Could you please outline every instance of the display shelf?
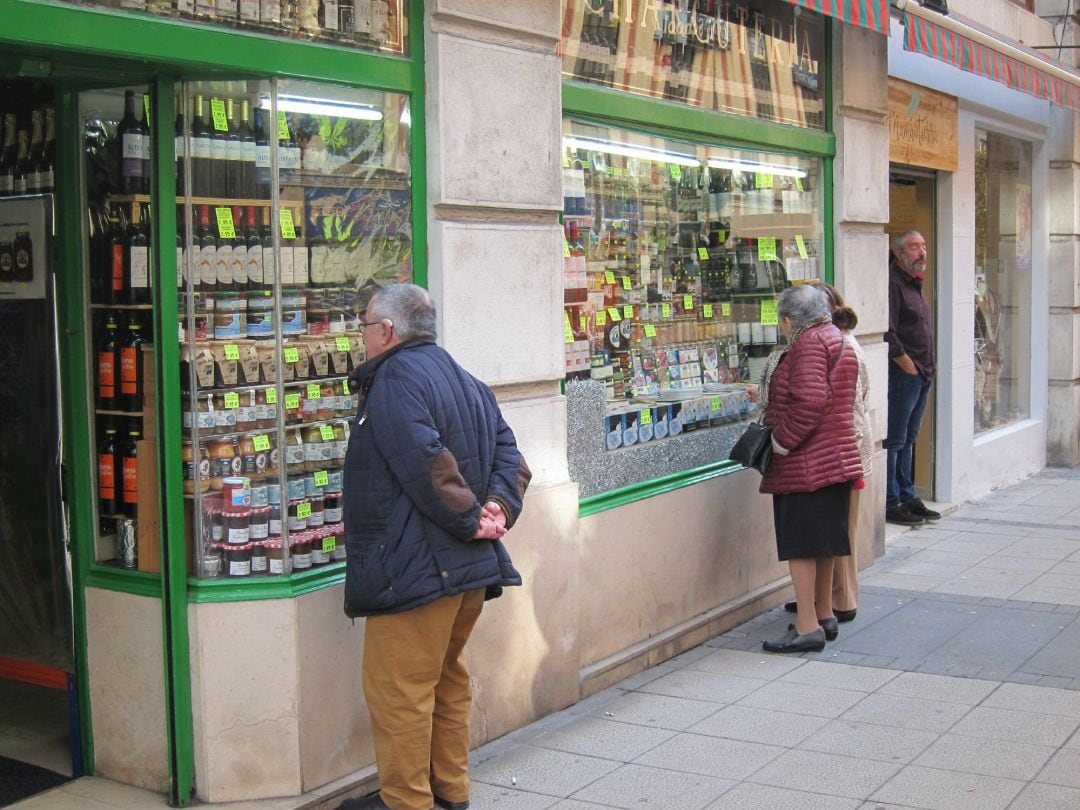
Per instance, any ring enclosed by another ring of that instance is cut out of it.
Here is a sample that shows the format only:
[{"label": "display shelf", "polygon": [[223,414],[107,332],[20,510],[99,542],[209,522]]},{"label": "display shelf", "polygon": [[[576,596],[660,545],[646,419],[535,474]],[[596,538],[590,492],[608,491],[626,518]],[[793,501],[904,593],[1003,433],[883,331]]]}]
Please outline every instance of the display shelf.
[{"label": "display shelf", "polygon": [[123,417],[140,418],[144,416],[144,410],[134,411],[113,410],[99,409],[95,409],[95,414],[98,415]]},{"label": "display shelf", "polygon": [[100,310],[149,311],[154,309],[154,304],[113,304],[91,303],[89,307],[93,310]]},{"label": "display shelf", "polygon": [[[179,196],[175,199],[178,206],[190,202],[193,206],[206,205],[213,207],[232,207],[236,206],[243,207],[269,207],[273,204],[271,199],[226,198],[193,196],[193,197]],[[110,202],[123,203],[152,203],[151,195],[139,194],[130,195],[114,194],[108,197]]]}]

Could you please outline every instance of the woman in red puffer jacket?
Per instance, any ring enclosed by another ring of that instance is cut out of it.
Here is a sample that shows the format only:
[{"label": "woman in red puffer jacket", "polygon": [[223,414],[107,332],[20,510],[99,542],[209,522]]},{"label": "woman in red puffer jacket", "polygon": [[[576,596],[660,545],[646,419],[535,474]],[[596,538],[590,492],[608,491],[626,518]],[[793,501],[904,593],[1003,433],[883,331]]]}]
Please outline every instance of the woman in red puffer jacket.
[{"label": "woman in red puffer jacket", "polygon": [[850,554],[848,519],[852,484],[863,472],[852,418],[859,364],[855,353],[845,347],[843,335],[831,321],[829,300],[819,289],[809,284],[786,289],[777,301],[780,326],[789,339],[786,349],[769,357],[759,389],[765,424],[773,428],[774,459],[759,489],[774,496],[774,520],[779,560],[788,560],[798,607],[796,622],[780,640],[762,645],[769,652],[799,652],[823,649],[827,638],[836,638],[837,624],[831,605],[833,558]]}]

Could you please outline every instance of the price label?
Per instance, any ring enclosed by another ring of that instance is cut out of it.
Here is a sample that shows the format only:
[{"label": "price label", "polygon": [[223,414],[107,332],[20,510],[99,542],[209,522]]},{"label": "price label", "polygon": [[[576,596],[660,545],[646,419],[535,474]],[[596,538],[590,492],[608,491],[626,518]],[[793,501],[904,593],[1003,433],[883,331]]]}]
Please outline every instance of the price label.
[{"label": "price label", "polygon": [[564,310],[564,330],[568,331],[572,331],[572,325],[570,320],[569,313]]},{"label": "price label", "polygon": [[796,177],[795,182],[797,191],[802,192],[804,191],[803,183],[800,177]]},{"label": "price label", "polygon": [[721,303],[721,315],[724,317],[731,317],[731,303]]},{"label": "price label", "polygon": [[299,352],[297,347],[286,347],[284,350],[284,362],[291,364],[299,363]]},{"label": "price label", "polygon": [[144,110],[144,119],[148,128],[151,126],[150,99],[149,94],[143,94]]},{"label": "price label", "polygon": [[654,325],[650,323],[651,324],[645,324],[644,329],[645,336],[651,338],[656,337],[657,333]]},{"label": "price label", "polygon": [[726,242],[727,238],[727,234],[725,230],[718,230],[717,233],[717,238],[720,243]]},{"label": "price label", "polygon": [[312,400],[321,398],[321,386],[318,384],[308,384],[306,390],[307,399]]},{"label": "price label", "polygon": [[323,538],[322,541],[322,551],[324,554],[328,554],[336,550],[336,536],[331,535]]},{"label": "price label", "polygon": [[623,318],[628,319],[633,319],[634,313],[633,305],[624,305],[622,312]]},{"label": "price label", "polygon": [[340,336],[335,338],[335,346],[337,350],[341,352],[345,352],[349,351],[350,346],[348,337]]},{"label": "price label", "polygon": [[645,409],[641,411],[640,410],[639,421],[641,425],[648,425],[652,424],[652,413],[651,409]]},{"label": "price label", "polygon": [[776,238],[772,237],[759,237],[757,241],[758,251],[758,259],[761,261],[776,261],[778,257],[776,251]]},{"label": "price label", "polygon": [[228,120],[227,120],[225,103],[223,99],[211,98],[210,105],[213,126],[216,131],[228,132]]},{"label": "price label", "polygon": [[265,398],[267,404],[277,404],[278,400],[278,394],[276,388],[270,388],[265,390]]},{"label": "price label", "polygon": [[348,381],[349,380],[343,380],[342,383],[343,393],[346,395],[350,395],[351,393],[350,387]]},{"label": "price label", "polygon": [[239,348],[237,344],[233,344],[225,344],[224,349],[224,356],[226,360],[235,361],[239,361],[240,357]]},{"label": "price label", "polygon": [[777,301],[773,299],[761,301],[760,308],[760,322],[764,325],[778,325]]},{"label": "price label", "polygon": [[608,284],[615,284],[616,280],[614,272],[610,270],[605,271],[605,282]]},{"label": "price label", "polygon": [[259,434],[252,437],[254,449],[258,452],[265,452],[271,450],[271,444],[269,436],[261,434]]},{"label": "price label", "polygon": [[707,247],[698,247],[698,255],[700,260],[705,261],[709,259],[709,255]]},{"label": "price label", "polygon": [[623,289],[630,291],[632,288],[631,280],[629,276],[624,275],[622,278],[622,283]]},{"label": "price label", "polygon": [[605,326],[607,323],[607,316],[606,311],[602,310],[598,310],[595,315],[595,322],[597,326]]},{"label": "price label", "polygon": [[772,189],[774,186],[774,176],[769,173],[759,172],[755,174],[755,187],[758,189]]},{"label": "price label", "polygon": [[320,436],[325,441],[331,441],[335,439],[335,434],[333,426],[329,425],[322,425],[320,428]]},{"label": "price label", "polygon": [[608,316],[612,322],[617,322],[621,321],[621,317],[618,307],[608,307],[607,312]]},{"label": "price label", "polygon": [[572,329],[568,328],[564,328],[564,343],[570,344],[574,342],[574,335]]},{"label": "price label", "polygon": [[315,485],[321,487],[326,487],[329,483],[328,472],[324,470],[320,470],[315,472],[313,477]]},{"label": "price label", "polygon": [[311,506],[310,502],[299,503],[297,507],[297,519],[305,519],[311,516]]},{"label": "price label", "polygon": [[804,260],[808,259],[808,254],[803,236],[801,235],[795,235],[795,241],[800,257]]},{"label": "price label", "polygon": [[564,250],[564,258],[568,258],[571,257],[571,253],[569,244],[565,237],[563,242]]},{"label": "price label", "polygon": [[672,316],[672,311],[670,303],[663,303],[661,306],[661,312],[662,318],[666,319],[670,319]]},{"label": "price label", "polygon": [[298,410],[300,406],[300,397],[299,393],[290,393],[285,395],[285,406],[286,410]]},{"label": "price label", "polygon": [[587,331],[587,318],[584,314],[579,317],[579,325],[580,331],[585,332]]},{"label": "price label", "polygon": [[279,110],[278,115],[278,140],[288,140],[291,138],[287,118],[285,112]]},{"label": "price label", "polygon": [[682,167],[677,164],[672,164],[668,166],[671,178],[677,182],[681,180],[682,174]]},{"label": "price label", "polygon": [[233,213],[231,208],[223,207],[216,207],[215,212],[219,237],[223,239],[235,239],[235,234]]},{"label": "price label", "polygon": [[703,318],[710,319],[714,317],[714,312],[712,304],[703,304]]},{"label": "price label", "polygon": [[239,394],[233,392],[229,392],[224,394],[224,405],[225,409],[230,410],[239,408],[240,401],[239,400]]},{"label": "price label", "polygon": [[710,410],[717,411],[721,410],[721,397],[717,396],[713,396],[710,401]]},{"label": "price label", "polygon": [[685,294],[683,297],[683,309],[686,311],[690,311],[694,309],[694,304],[693,295],[689,294]]},{"label": "price label", "polygon": [[282,208],[279,213],[279,216],[282,238],[291,240],[296,238],[295,228],[295,224],[293,220],[292,210],[287,208]]}]

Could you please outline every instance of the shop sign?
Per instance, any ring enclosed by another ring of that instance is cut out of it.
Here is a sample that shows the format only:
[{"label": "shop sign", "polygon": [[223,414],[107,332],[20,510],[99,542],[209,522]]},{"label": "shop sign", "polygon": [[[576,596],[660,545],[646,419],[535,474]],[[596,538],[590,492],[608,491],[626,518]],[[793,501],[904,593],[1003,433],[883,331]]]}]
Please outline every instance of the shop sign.
[{"label": "shop sign", "polygon": [[822,129],[824,122],[819,70],[824,46],[824,26],[821,16],[781,0],[717,0],[697,4],[694,11],[662,0],[563,0],[563,28],[559,49],[566,77],[631,92],[686,103],[692,106],[764,118],[772,121]]},{"label": "shop sign", "polygon": [[888,88],[888,111],[886,119],[890,140],[889,158],[891,163],[955,172],[957,167],[957,134],[958,104],[956,98],[927,88],[890,77]]}]

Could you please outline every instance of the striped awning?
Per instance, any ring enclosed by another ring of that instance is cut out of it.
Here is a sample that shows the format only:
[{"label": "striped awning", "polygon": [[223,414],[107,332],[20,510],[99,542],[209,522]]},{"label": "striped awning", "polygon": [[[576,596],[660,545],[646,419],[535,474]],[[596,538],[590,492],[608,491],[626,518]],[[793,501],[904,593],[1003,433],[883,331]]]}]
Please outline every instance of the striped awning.
[{"label": "striped awning", "polygon": [[889,0],[787,0],[792,4],[839,19],[843,22],[865,27],[887,36],[889,32]]},{"label": "striped awning", "polygon": [[[950,11],[949,18],[961,23],[986,38],[1022,52],[1047,65],[1047,70],[1025,63],[984,41],[980,42],[949,29],[921,16],[904,12],[903,20],[905,26],[904,49],[936,58],[963,70],[1003,83],[1009,87],[1073,110],[1080,110],[1080,74],[1065,69],[1042,54],[1002,35],[984,28],[974,21]],[[1072,79],[1062,74],[1071,74]]]}]

